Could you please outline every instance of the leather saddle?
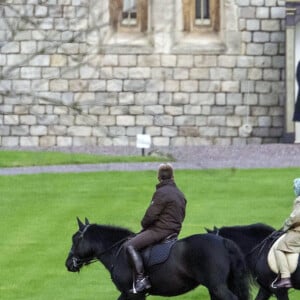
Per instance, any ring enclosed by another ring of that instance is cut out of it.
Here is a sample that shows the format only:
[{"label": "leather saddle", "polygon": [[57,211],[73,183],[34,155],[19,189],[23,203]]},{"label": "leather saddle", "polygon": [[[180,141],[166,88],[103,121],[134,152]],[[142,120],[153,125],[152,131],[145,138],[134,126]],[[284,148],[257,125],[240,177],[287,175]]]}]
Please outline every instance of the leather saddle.
[{"label": "leather saddle", "polygon": [[170,254],[172,248],[176,242],[177,240],[177,234],[176,234],[169,236],[161,242],[157,244],[152,245],[146,248],[141,252],[143,259],[145,267],[148,268],[152,266],[164,263],[168,258]]}]

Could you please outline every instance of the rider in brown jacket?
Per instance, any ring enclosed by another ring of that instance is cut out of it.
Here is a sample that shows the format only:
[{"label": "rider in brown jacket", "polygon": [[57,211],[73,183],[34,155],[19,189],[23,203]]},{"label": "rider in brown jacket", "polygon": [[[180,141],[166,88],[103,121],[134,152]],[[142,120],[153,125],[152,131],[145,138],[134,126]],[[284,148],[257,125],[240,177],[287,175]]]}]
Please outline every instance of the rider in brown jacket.
[{"label": "rider in brown jacket", "polygon": [[173,167],[169,164],[161,164],[158,170],[158,176],[159,184],[156,185],[156,190],[153,195],[152,200],[141,222],[142,227],[142,231],[125,243],[125,245],[130,261],[133,265],[136,276],[134,288],[129,292],[134,293],[139,293],[149,289],[151,285],[148,278],[144,276],[144,268],[142,259],[140,255],[139,250],[158,242],[175,233],[179,234],[185,216],[186,200],[184,195],[177,187],[174,181],[173,172]]}]

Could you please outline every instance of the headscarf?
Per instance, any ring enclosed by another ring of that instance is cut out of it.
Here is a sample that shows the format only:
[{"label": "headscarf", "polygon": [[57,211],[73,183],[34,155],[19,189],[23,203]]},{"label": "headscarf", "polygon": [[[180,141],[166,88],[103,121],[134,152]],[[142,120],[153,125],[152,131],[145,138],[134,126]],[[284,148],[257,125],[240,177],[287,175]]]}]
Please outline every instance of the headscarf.
[{"label": "headscarf", "polygon": [[294,178],[294,190],[295,194],[297,197],[300,196],[300,178],[296,178],[295,180]]}]

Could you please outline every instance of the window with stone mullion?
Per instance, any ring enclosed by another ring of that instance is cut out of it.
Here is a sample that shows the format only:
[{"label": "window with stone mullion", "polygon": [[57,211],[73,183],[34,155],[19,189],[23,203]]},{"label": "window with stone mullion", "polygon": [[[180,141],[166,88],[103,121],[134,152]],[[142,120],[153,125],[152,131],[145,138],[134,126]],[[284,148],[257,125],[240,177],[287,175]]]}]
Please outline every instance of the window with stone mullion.
[{"label": "window with stone mullion", "polygon": [[131,26],[136,25],[137,23],[137,0],[123,0],[122,20],[122,25]]},{"label": "window with stone mullion", "polygon": [[208,0],[195,0],[195,25],[210,25],[210,1]]},{"label": "window with stone mullion", "polygon": [[109,0],[110,22],[111,26],[115,31],[138,32],[143,32],[147,31],[148,17],[147,12],[148,0]]}]

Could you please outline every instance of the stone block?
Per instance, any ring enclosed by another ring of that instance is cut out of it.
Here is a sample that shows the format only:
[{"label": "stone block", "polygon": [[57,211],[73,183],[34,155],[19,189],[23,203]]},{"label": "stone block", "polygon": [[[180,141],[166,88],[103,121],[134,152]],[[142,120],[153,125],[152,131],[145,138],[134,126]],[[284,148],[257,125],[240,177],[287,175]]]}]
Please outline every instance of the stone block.
[{"label": "stone block", "polygon": [[83,66],[81,66],[79,71],[80,75],[80,78],[85,79],[94,79],[99,78],[99,73],[97,69],[91,66],[85,65]]},{"label": "stone block", "polygon": [[181,106],[165,106],[165,113],[169,115],[174,116],[182,115],[183,113],[183,107]]},{"label": "stone block", "polygon": [[213,105],[215,102],[215,95],[212,93],[193,93],[192,95],[191,93],[190,104],[195,105]]},{"label": "stone block", "polygon": [[76,136],[74,137],[73,138],[73,146],[78,147],[95,146],[97,145],[97,138],[95,137],[88,137]]},{"label": "stone block", "polygon": [[41,78],[41,68],[39,67],[22,67],[21,70],[21,78],[26,79],[36,79]]},{"label": "stone block", "polygon": [[150,68],[146,67],[135,67],[133,68],[129,68],[129,73],[128,78],[131,79],[143,79],[150,78],[151,76],[151,72]]},{"label": "stone block", "polygon": [[72,138],[70,137],[62,136],[58,136],[57,139],[57,146],[64,147],[71,147],[72,145]]},{"label": "stone block", "polygon": [[262,56],[264,52],[264,46],[263,44],[255,43],[251,43],[253,44],[248,44],[246,50],[246,54],[256,56],[254,55],[258,55]]},{"label": "stone block", "polygon": [[23,147],[38,147],[39,145],[39,138],[37,137],[27,136],[23,136],[21,137],[20,138],[20,146]]},{"label": "stone block", "polygon": [[239,86],[239,81],[223,81],[222,83],[221,90],[222,92],[235,93],[239,92],[240,84]]},{"label": "stone block", "polygon": [[170,138],[168,137],[153,137],[152,140],[152,144],[157,147],[166,147],[170,145]]},{"label": "stone block", "polygon": [[113,76],[118,79],[128,79],[128,77],[129,69],[126,67],[115,67],[117,68],[113,68]]},{"label": "stone block", "polygon": [[220,134],[220,136],[231,137],[237,137],[239,134],[239,129],[237,128],[225,127],[221,127],[220,130],[219,136]]},{"label": "stone block", "polygon": [[116,125],[119,126],[134,126],[135,124],[135,117],[133,116],[117,116],[116,119]]},{"label": "stone block", "polygon": [[54,79],[50,81],[50,91],[68,91],[68,81],[66,80]]},{"label": "stone block", "polygon": [[178,135],[178,130],[176,126],[170,126],[168,127],[163,127],[162,130],[162,136],[167,137],[174,137]]},{"label": "stone block", "polygon": [[140,116],[139,114],[137,117],[136,115],[136,125],[139,126],[152,126],[154,123],[154,116],[144,115]]},{"label": "stone block", "polygon": [[50,66],[50,55],[46,55],[40,54],[41,55],[37,55],[32,58],[29,63],[32,66],[38,66],[45,67]]},{"label": "stone block", "polygon": [[128,92],[129,93],[124,92],[123,93],[119,93],[119,104],[122,105],[133,105],[134,103],[134,93]]},{"label": "stone block", "polygon": [[67,131],[68,135],[73,136],[82,136],[86,137],[91,136],[92,130],[93,129],[89,126],[70,126]]},{"label": "stone block", "polygon": [[17,93],[29,93],[31,90],[31,85],[30,80],[13,80],[12,82],[12,86],[13,90]]},{"label": "stone block", "polygon": [[53,67],[62,67],[67,65],[67,57],[66,55],[58,54],[54,54],[52,55],[51,56],[50,65]]},{"label": "stone block", "polygon": [[185,92],[189,92],[187,93],[193,92],[197,92],[198,90],[198,81],[196,80],[182,80],[180,83],[180,91]]},{"label": "stone block", "polygon": [[122,127],[113,126],[109,127],[109,136],[113,137],[118,136],[124,136],[126,132],[126,131],[125,127]]},{"label": "stone block", "polygon": [[271,18],[274,19],[285,19],[286,15],[286,12],[284,7],[272,7],[271,10]]},{"label": "stone block", "polygon": [[92,134],[92,136],[101,137],[106,137],[108,133],[108,128],[105,126],[96,126],[98,127],[93,127]]},{"label": "stone block", "polygon": [[179,92],[179,81],[177,80],[166,80],[165,83],[165,91],[168,92]]},{"label": "stone block", "polygon": [[10,126],[2,126],[1,124],[0,129],[0,136],[9,136],[10,134]]},{"label": "stone block", "polygon": [[207,121],[207,125],[210,126],[225,126],[226,122],[226,117],[224,116],[208,116]]},{"label": "stone block", "polygon": [[145,91],[146,85],[146,84],[145,80],[125,80],[124,83],[124,91],[141,92]]},{"label": "stone block", "polygon": [[160,92],[164,91],[164,82],[160,80],[150,79],[146,81],[145,90],[148,92]]},{"label": "stone block", "polygon": [[200,136],[205,137],[214,137],[219,136],[219,129],[218,127],[204,126],[205,127],[200,127],[199,130]]},{"label": "stone block", "polygon": [[39,144],[40,146],[45,148],[49,147],[53,147],[56,146],[56,138],[53,136],[41,136],[39,139]]},{"label": "stone block", "polygon": [[[2,141],[1,145],[4,147],[14,147],[19,146],[19,137],[6,136],[2,136]],[[1,127],[0,130],[1,132]]]},{"label": "stone block", "polygon": [[35,125],[37,121],[37,120],[36,116],[30,115],[26,115],[24,116],[20,116],[20,124],[25,125]]},{"label": "stone block", "polygon": [[[124,67],[133,67],[137,65],[137,59],[136,55],[120,55],[119,58],[119,66]],[[113,61],[113,65],[111,62],[112,65],[117,66],[118,66],[117,56],[116,56]]]},{"label": "stone block", "polygon": [[267,31],[271,32],[274,31],[279,32],[280,30],[280,20],[262,20],[261,23],[261,30],[263,31]]},{"label": "stone block", "polygon": [[174,79],[177,80],[185,80],[189,79],[189,69],[185,68],[174,68]]},{"label": "stone block", "polygon": [[184,114],[187,115],[197,115],[201,114],[201,108],[200,106],[190,105],[184,105]]},{"label": "stone block", "polygon": [[149,115],[158,115],[163,114],[164,110],[164,107],[161,105],[148,105],[144,107],[144,113]]},{"label": "stone block", "polygon": [[48,68],[42,68],[42,78],[47,79],[56,79],[60,78],[60,72],[59,68],[49,67],[50,68],[46,67]]},{"label": "stone block", "polygon": [[1,48],[1,52],[4,53],[19,53],[20,51],[20,43],[18,42],[6,42]]},{"label": "stone block", "polygon": [[52,125],[48,126],[48,134],[51,136],[62,136],[67,134],[67,127],[62,125]]},{"label": "stone block", "polygon": [[270,17],[270,11],[269,7],[257,7],[256,10],[256,18],[261,19],[269,19]]},{"label": "stone block", "polygon": [[93,126],[97,125],[98,121],[98,120],[97,116],[87,115],[77,115],[75,118],[75,125],[86,125]]},{"label": "stone block", "polygon": [[209,68],[194,68],[190,69],[190,75],[189,73],[190,79],[196,79],[198,80],[207,79],[205,80],[210,79],[210,75]]},{"label": "stone block", "polygon": [[21,41],[21,51],[19,51],[23,54],[32,54],[37,52],[37,43],[34,41]]},{"label": "stone block", "polygon": [[124,81],[115,79],[113,80],[108,80],[107,83],[107,88],[106,88],[108,92],[121,92],[123,87],[123,82]]},{"label": "stone block", "polygon": [[194,126],[180,126],[178,132],[178,136],[183,136],[194,137],[198,137],[200,135],[198,127]]},{"label": "stone block", "polygon": [[241,117],[237,116],[227,116],[226,119],[226,126],[233,127],[240,127],[242,125],[242,121]]},{"label": "stone block", "polygon": [[216,67],[218,68],[214,68],[210,69],[210,78],[214,80],[230,80],[232,77],[232,69],[228,68],[222,68]]},{"label": "stone block", "polygon": [[177,57],[176,55],[161,55],[161,66],[166,67],[176,67]]},{"label": "stone block", "polygon": [[204,67],[216,67],[217,65],[217,56],[213,55],[197,55],[194,57],[194,61],[195,67],[199,68]]},{"label": "stone block", "polygon": [[135,95],[135,104],[138,105],[156,105],[158,102],[158,94],[156,93],[139,93]]},{"label": "stone block", "polygon": [[180,67],[190,68],[193,67],[194,63],[194,59],[193,55],[178,55],[177,58],[177,66]]},{"label": "stone block", "polygon": [[45,126],[39,125],[35,125],[37,126],[31,126],[30,129],[30,135],[35,136],[42,136],[47,134],[47,127]]},{"label": "stone block", "polygon": [[195,125],[195,116],[186,116],[182,115],[184,116],[175,116],[174,119],[174,125],[179,126],[191,126]]}]

